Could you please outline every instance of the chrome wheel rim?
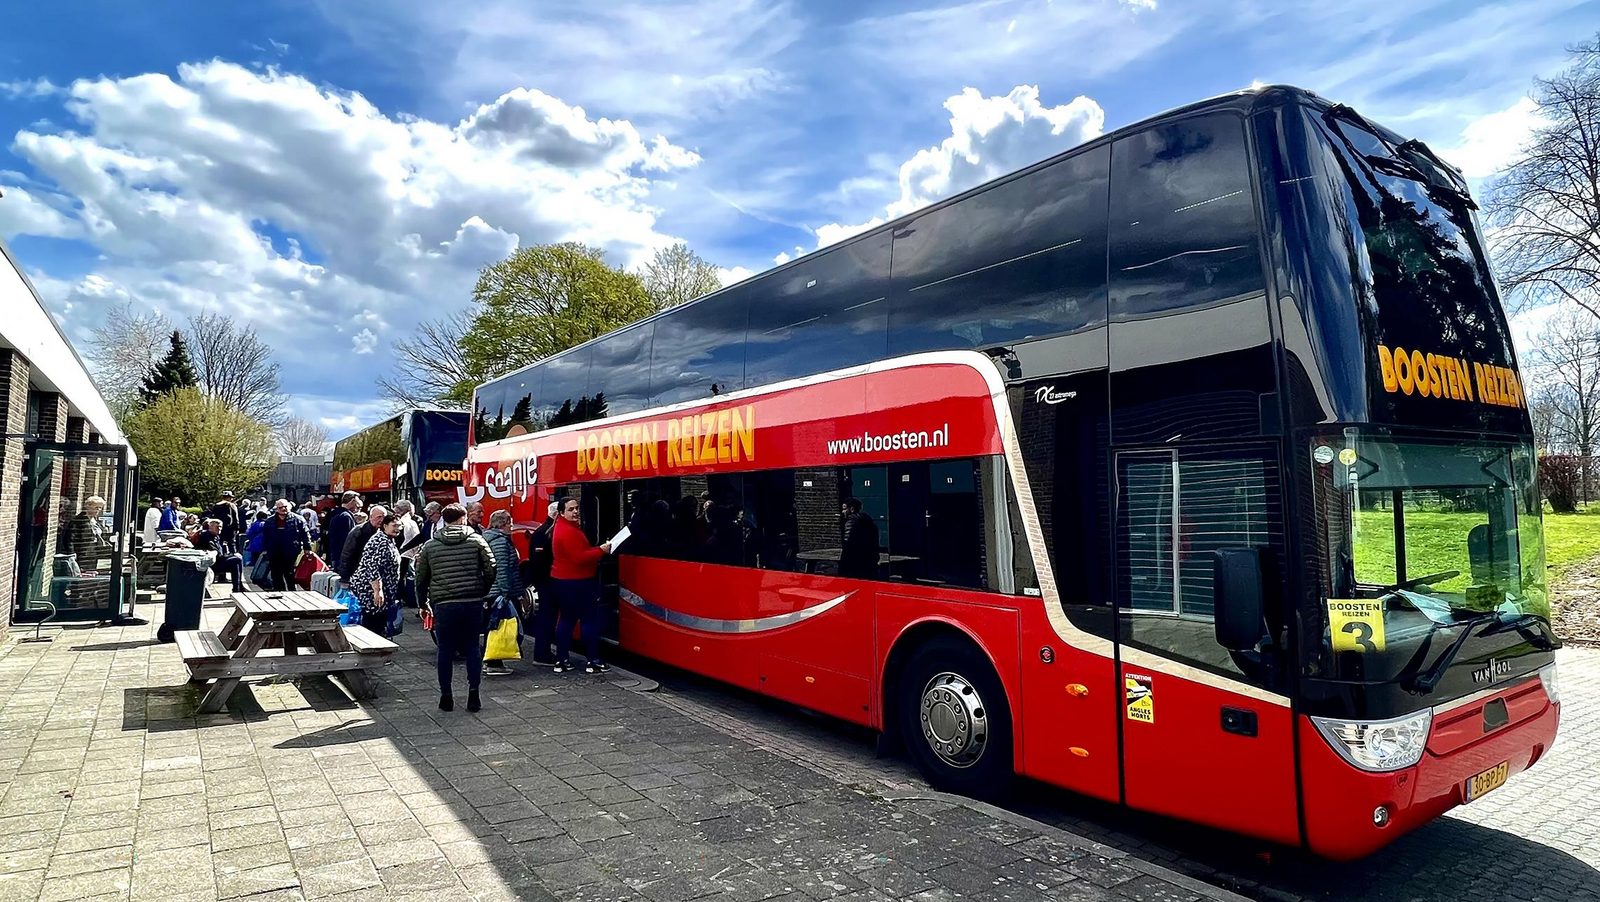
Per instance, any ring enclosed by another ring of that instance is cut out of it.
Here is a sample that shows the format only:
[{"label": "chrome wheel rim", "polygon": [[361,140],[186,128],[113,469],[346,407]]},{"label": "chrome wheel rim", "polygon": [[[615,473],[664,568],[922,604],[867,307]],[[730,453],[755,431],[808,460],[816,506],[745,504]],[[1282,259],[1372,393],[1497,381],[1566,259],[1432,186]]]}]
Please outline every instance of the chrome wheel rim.
[{"label": "chrome wheel rim", "polygon": [[988,732],[986,709],[976,688],[960,674],[943,672],[931,678],[923,689],[920,705],[920,722],[925,741],[937,757],[947,765],[957,768],[970,767],[981,758],[987,746]]}]

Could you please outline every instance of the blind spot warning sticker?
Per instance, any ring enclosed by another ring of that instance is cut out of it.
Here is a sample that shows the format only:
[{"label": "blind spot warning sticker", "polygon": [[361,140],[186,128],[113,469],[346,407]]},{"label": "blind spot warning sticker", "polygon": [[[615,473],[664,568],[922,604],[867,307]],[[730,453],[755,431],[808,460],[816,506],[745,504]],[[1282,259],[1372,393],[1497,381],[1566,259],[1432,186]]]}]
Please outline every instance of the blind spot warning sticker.
[{"label": "blind spot warning sticker", "polygon": [[1140,722],[1154,724],[1154,715],[1152,677],[1146,675],[1129,674],[1125,676],[1125,692],[1127,719]]},{"label": "blind spot warning sticker", "polygon": [[1383,652],[1386,647],[1383,599],[1329,599],[1327,603],[1329,616],[1329,625],[1332,649],[1336,652],[1353,652],[1360,653]]}]

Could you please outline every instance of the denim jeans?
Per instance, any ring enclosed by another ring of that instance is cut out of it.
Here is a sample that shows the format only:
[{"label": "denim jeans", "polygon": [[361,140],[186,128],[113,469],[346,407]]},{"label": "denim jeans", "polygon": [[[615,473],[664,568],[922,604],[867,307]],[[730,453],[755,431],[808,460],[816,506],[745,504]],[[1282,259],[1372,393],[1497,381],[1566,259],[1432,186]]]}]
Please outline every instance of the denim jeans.
[{"label": "denim jeans", "polygon": [[458,653],[464,655],[469,688],[476,691],[480,685],[483,660],[483,641],[484,613],[482,600],[470,600],[433,603],[436,658],[439,685],[442,694],[450,694],[454,660]]}]

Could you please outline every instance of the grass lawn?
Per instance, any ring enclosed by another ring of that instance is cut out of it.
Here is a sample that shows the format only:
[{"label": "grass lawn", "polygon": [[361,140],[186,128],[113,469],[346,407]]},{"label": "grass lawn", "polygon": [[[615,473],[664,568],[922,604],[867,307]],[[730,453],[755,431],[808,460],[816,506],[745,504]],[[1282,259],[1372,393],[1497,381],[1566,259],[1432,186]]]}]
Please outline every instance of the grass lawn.
[{"label": "grass lawn", "polygon": [[[1411,511],[1405,515],[1406,531],[1407,573],[1410,578],[1441,572],[1459,571],[1459,575],[1430,583],[1436,591],[1463,592],[1472,583],[1466,536],[1473,527],[1487,521],[1483,514]],[[1600,555],[1600,505],[1592,510],[1575,514],[1545,514],[1543,521],[1546,549],[1547,583],[1559,581],[1572,565]],[[1365,583],[1389,584],[1396,581],[1393,514],[1387,511],[1360,511],[1356,519],[1356,578]],[[1520,526],[1526,535],[1532,524],[1525,520]]]},{"label": "grass lawn", "polygon": [[1559,581],[1571,565],[1600,555],[1600,505],[1587,511],[1571,514],[1545,514],[1544,521],[1546,544],[1546,558],[1552,582]]}]

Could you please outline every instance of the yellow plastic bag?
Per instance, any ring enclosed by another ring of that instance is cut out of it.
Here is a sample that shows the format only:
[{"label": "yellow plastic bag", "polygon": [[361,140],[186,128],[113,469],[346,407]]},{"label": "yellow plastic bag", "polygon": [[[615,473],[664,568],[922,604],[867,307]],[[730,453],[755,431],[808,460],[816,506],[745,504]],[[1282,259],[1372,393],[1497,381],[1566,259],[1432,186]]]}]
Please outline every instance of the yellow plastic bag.
[{"label": "yellow plastic bag", "polygon": [[521,656],[518,641],[518,625],[515,618],[509,617],[502,620],[498,627],[488,633],[484,661],[509,660],[519,660]]}]

